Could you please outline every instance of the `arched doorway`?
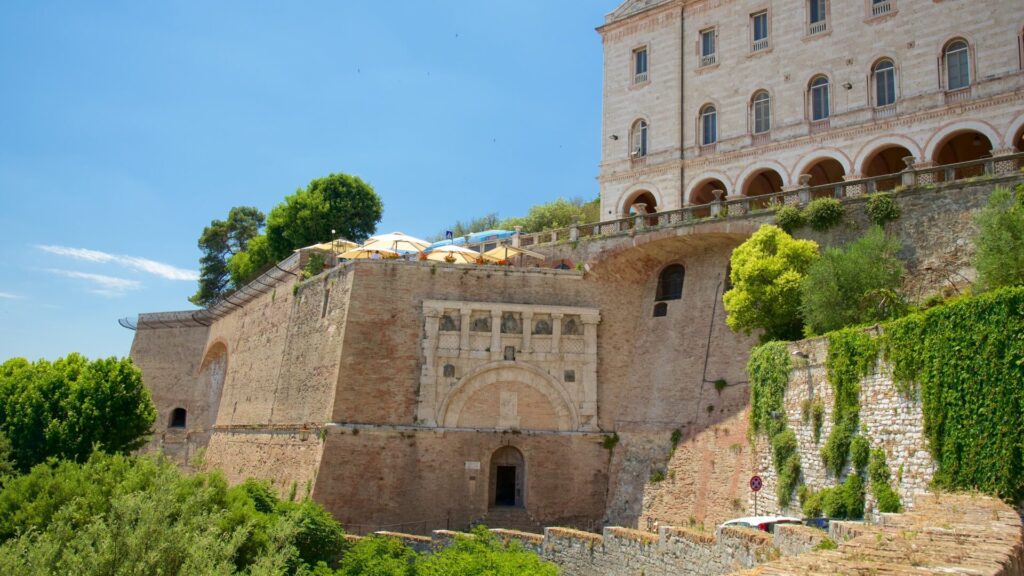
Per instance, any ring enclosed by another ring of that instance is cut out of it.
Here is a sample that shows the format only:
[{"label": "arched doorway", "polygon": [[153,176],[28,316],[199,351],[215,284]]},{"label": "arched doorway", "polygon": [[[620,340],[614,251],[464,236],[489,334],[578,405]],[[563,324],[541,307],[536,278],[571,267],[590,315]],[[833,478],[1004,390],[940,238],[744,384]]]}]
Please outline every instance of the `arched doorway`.
[{"label": "arched doorway", "polygon": [[525,507],[525,461],[523,455],[517,448],[510,446],[504,446],[495,451],[492,455],[490,465],[489,507]]},{"label": "arched doorway", "polygon": [[[812,187],[839,183],[843,181],[846,174],[844,167],[839,161],[833,158],[824,158],[815,162],[805,169],[803,173],[811,175],[809,185]],[[825,197],[833,197],[835,194],[833,190],[824,190],[814,192],[814,198]]]},{"label": "arched doorway", "polygon": [[893,177],[877,181],[876,190],[890,190],[898,186],[902,180],[897,175],[907,167],[904,158],[913,156],[912,152],[904,146],[892,145],[877,150],[870,155],[866,161],[862,172],[864,177],[875,177],[893,175]]},{"label": "arched doorway", "polygon": [[[713,191],[718,190],[722,191],[722,199],[724,200],[726,186],[719,179],[710,179],[694,188],[690,197],[690,204],[696,206],[706,205],[716,201]],[[692,215],[696,218],[710,217],[711,213],[709,205],[701,208],[693,210]]]},{"label": "arched doorway", "polygon": [[[991,156],[993,145],[987,136],[974,130],[968,130],[948,136],[938,148],[934,160],[937,165],[948,165],[977,160]],[[984,169],[981,165],[955,169],[954,179],[959,179],[980,176],[984,174]],[[948,180],[946,173],[939,173],[939,180]]]},{"label": "arched doorway", "polygon": [[1012,141],[1013,149],[1018,153],[1024,153],[1024,124],[1018,130],[1014,137]]},{"label": "arched doorway", "polygon": [[[747,180],[743,188],[743,195],[750,197],[762,196],[775,193],[782,191],[783,183],[782,176],[772,169],[763,169],[751,175]],[[762,208],[767,207],[769,203],[768,198],[751,202],[751,208]]]}]

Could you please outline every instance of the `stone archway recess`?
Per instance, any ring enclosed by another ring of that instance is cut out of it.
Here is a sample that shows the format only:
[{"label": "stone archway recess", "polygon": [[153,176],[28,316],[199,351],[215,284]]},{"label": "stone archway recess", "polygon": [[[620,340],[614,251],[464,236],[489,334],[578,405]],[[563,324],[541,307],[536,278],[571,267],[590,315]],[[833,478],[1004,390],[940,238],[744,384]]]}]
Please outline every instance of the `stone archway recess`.
[{"label": "stone archway recess", "polygon": [[[948,135],[936,148],[934,162],[938,165],[954,164],[981,159],[992,156],[993,146],[992,140],[983,133],[972,130],[965,130]],[[960,179],[984,175],[984,170],[982,166],[972,166],[964,168],[957,168],[955,172],[955,179]],[[945,179],[945,174],[939,173],[939,179]]]},{"label": "stone archway recess", "polygon": [[[508,361],[499,361],[487,364],[466,375],[460,384],[445,396],[438,411],[438,422],[446,427],[457,428],[470,401],[485,389],[494,401],[499,403],[498,410],[491,427],[498,429],[509,428],[522,428],[518,425],[503,423],[501,410],[506,410],[506,397],[502,396],[503,391],[518,390],[528,393],[532,391],[547,402],[550,409],[551,429],[562,431],[575,430],[579,428],[580,417],[571,397],[558,381],[541,369],[520,362]],[[517,399],[513,398],[511,403],[517,403]],[[527,425],[521,429],[530,429]]]},{"label": "stone archway recess", "polygon": [[891,190],[901,184],[901,178],[897,175],[906,168],[905,158],[912,157],[913,153],[908,148],[895,144],[882,146],[868,155],[864,163],[863,176],[867,178],[882,176],[893,175],[892,178],[881,180],[876,183],[876,190]]}]

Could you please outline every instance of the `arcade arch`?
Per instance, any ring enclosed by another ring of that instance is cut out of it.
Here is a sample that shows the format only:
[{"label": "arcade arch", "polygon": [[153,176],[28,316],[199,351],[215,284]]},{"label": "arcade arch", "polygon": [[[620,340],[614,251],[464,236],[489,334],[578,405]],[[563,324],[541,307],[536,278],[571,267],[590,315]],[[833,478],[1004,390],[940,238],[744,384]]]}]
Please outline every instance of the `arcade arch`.
[{"label": "arcade arch", "polygon": [[877,181],[876,190],[890,190],[901,184],[898,174],[906,168],[905,158],[913,156],[912,152],[904,146],[892,144],[884,145],[870,153],[865,161],[862,173],[866,178],[892,175],[892,178]]}]

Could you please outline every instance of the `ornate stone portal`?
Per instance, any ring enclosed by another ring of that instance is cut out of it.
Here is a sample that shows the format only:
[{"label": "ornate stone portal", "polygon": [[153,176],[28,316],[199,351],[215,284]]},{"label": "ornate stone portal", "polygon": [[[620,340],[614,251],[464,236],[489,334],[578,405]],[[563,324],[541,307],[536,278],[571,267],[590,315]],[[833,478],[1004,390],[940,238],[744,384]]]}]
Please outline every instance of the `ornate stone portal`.
[{"label": "ornate stone portal", "polygon": [[599,310],[591,308],[476,302],[427,300],[423,302],[424,328],[422,343],[423,355],[417,413],[417,423],[450,428],[590,431],[596,430],[597,402],[597,325],[600,320]]}]

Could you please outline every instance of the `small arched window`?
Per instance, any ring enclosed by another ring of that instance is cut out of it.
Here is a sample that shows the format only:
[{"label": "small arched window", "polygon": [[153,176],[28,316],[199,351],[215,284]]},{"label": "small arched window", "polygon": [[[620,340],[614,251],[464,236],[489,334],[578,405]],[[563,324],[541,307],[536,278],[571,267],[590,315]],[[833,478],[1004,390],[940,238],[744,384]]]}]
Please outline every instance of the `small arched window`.
[{"label": "small arched window", "polygon": [[635,122],[631,131],[631,157],[643,157],[647,155],[648,147],[648,123],[644,120],[639,120]]},{"label": "small arched window", "polygon": [[896,101],[895,78],[895,66],[891,60],[885,59],[878,62],[874,67],[872,73],[873,80],[875,87],[875,106],[880,107],[887,106],[892,104]]},{"label": "small arched window", "polygon": [[709,145],[717,142],[717,112],[715,107],[709,104],[704,106],[701,110],[700,116],[701,120],[701,145]]},{"label": "small arched window", "polygon": [[810,91],[811,115],[812,121],[818,121],[827,119],[830,115],[830,106],[829,81],[827,77],[823,76],[818,76],[811,80],[809,89]]},{"label": "small arched window", "polygon": [[945,68],[948,90],[956,90],[966,88],[970,85],[969,47],[966,41],[959,39],[948,44],[944,51]]},{"label": "small arched window", "polygon": [[455,378],[455,369],[454,365],[450,364],[445,364],[443,367],[443,377],[450,378]]},{"label": "small arched window", "polygon": [[187,421],[187,411],[183,408],[179,407],[172,410],[169,427],[172,428],[185,428]]},{"label": "small arched window", "polygon": [[770,97],[767,91],[762,90],[755,93],[751,103],[753,122],[753,134],[761,134],[769,132],[771,128],[771,104]]},{"label": "small arched window", "polygon": [[660,274],[656,294],[656,301],[660,301],[681,299],[682,295],[685,270],[683,266],[678,264],[667,266]]}]

